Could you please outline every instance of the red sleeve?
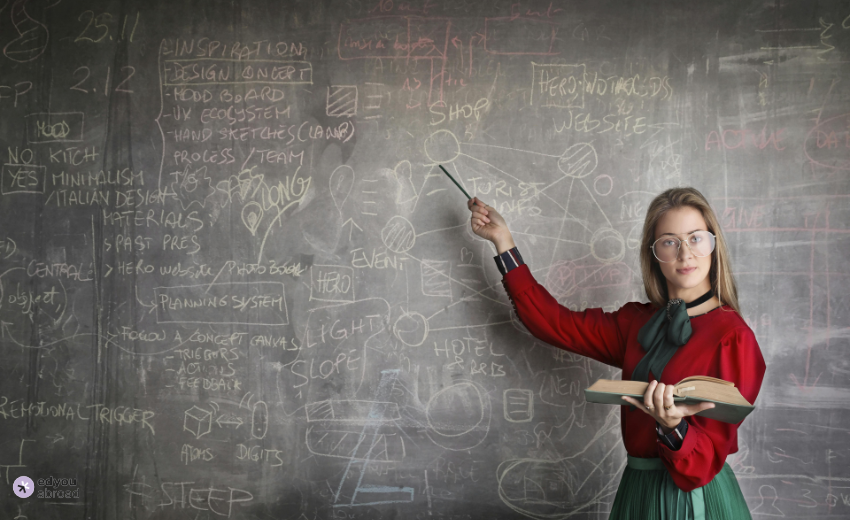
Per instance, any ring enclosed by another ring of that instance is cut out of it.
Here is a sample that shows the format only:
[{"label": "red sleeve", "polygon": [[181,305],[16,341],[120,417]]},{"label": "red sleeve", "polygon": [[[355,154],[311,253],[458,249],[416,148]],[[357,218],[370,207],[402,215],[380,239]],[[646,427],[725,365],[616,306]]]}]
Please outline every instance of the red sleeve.
[{"label": "red sleeve", "polygon": [[527,265],[521,265],[507,273],[503,279],[503,283],[514,305],[517,315],[525,326],[536,338],[558,347],[593,359],[615,367],[622,368],[626,344],[628,325],[634,313],[627,311],[628,306],[612,313],[606,313],[599,309],[588,309],[583,312],[575,312],[559,304],[549,292],[535,280]]},{"label": "red sleeve", "polygon": [[[737,450],[737,429],[740,424],[730,424],[698,416],[686,417],[689,424],[687,432],[679,450],[673,451],[659,442],[659,453],[676,485],[682,490],[687,492],[707,484],[720,472],[728,455]],[[755,403],[761,386],[765,371],[765,365],[762,354],[754,335],[749,328],[737,328],[724,336],[719,351],[719,374],[706,374],[735,383],[743,396],[751,403]]]}]

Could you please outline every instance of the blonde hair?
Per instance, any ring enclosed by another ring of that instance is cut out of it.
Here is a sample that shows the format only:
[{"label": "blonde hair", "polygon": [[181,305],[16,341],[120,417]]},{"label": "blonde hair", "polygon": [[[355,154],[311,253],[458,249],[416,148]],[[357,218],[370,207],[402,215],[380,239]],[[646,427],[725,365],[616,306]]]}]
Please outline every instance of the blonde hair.
[{"label": "blonde hair", "polygon": [[655,229],[658,222],[667,211],[683,207],[692,207],[700,212],[707,225],[707,230],[716,236],[716,246],[711,256],[712,261],[709,273],[711,288],[722,304],[727,305],[740,314],[736,284],[731,270],[728,251],[725,239],[716,216],[705,197],[696,189],[688,187],[683,188],[671,188],[658,195],[649,206],[644,224],[640,255],[641,269],[646,293],[651,303],[658,307],[665,306],[669,298],[666,280],[651,249],[655,235]]}]

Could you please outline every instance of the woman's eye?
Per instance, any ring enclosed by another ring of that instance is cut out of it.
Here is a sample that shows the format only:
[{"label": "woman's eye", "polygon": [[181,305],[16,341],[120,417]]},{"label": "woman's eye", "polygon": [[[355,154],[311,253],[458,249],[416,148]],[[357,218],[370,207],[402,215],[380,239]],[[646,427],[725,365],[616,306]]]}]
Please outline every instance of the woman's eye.
[{"label": "woman's eye", "polygon": [[692,243],[697,243],[701,241],[702,239],[703,238],[696,236],[692,236],[691,239]]},{"label": "woman's eye", "polygon": [[676,242],[673,240],[667,240],[663,242],[663,246],[668,247],[672,247],[676,245]]}]

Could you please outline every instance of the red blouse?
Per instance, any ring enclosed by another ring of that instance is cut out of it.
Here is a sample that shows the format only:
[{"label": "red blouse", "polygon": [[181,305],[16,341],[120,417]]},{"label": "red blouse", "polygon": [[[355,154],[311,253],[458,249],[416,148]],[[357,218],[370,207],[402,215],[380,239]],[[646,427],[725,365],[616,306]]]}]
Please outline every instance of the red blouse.
[{"label": "red blouse", "polygon": [[[502,280],[519,318],[534,336],[553,345],[621,369],[623,379],[628,380],[645,351],[637,341],[638,331],[656,311],[650,304],[628,303],[615,312],[607,313],[598,308],[576,313],[561,305],[533,277],[527,265],[521,265],[506,274]],[[747,401],[755,403],[765,372],[765,364],[758,344],[752,331],[738,314],[727,305],[706,314],[690,318],[693,333],[687,344],[680,348],[665,367],[661,383],[674,384],[691,375],[706,375],[734,382]],[[728,454],[737,452],[737,426],[698,416],[686,417],[688,431],[679,450],[673,451],[658,441],[654,419],[639,409],[630,410],[628,405],[621,407],[621,430],[626,450],[630,456],[646,458],[660,457],[678,487],[686,492],[708,484],[722,468]]]}]

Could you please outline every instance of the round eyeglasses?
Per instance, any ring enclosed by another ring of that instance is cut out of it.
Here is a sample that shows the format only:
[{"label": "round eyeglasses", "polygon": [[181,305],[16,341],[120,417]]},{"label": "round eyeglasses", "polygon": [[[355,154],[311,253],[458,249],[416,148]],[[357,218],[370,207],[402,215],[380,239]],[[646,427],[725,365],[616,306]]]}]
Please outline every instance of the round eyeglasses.
[{"label": "round eyeglasses", "polygon": [[[699,257],[707,257],[714,251],[716,244],[716,238],[711,232],[699,230],[689,234],[685,242],[693,255]],[[655,241],[650,248],[652,249],[654,255],[659,262],[666,263],[674,262],[678,256],[681,244],[684,243],[678,237],[670,236],[665,236]]]}]

